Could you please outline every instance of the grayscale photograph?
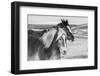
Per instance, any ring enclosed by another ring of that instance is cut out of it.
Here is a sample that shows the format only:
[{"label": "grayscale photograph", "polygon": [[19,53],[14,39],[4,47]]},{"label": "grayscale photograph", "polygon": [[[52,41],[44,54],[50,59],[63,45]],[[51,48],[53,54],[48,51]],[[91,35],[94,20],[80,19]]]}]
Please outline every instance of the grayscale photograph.
[{"label": "grayscale photograph", "polygon": [[40,15],[32,14],[28,14],[27,17],[27,43],[28,41],[27,48],[27,59],[28,61],[41,60],[51,60],[72,59],[87,59],[88,57],[88,17],[84,16],[67,16],[51,15]]}]

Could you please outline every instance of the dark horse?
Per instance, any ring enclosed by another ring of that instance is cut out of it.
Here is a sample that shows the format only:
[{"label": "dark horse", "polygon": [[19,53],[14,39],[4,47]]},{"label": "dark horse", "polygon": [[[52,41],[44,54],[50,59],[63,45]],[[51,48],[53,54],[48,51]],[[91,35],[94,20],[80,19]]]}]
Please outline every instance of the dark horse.
[{"label": "dark horse", "polygon": [[59,59],[66,54],[67,48],[67,40],[69,40],[74,41],[74,37],[71,31],[70,26],[71,25],[69,25],[67,20],[61,20],[61,23],[57,24],[57,26],[55,26],[47,30],[48,29],[38,32],[32,30],[28,30],[28,60],[46,60],[55,59]]}]

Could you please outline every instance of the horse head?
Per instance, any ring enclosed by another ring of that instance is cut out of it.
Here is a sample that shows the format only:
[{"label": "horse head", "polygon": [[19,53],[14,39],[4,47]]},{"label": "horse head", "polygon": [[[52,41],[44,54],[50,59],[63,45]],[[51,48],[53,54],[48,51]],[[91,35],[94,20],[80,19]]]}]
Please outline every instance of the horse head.
[{"label": "horse head", "polygon": [[62,22],[58,24],[58,27],[62,28],[66,33],[67,35],[67,39],[73,41],[74,41],[74,36],[71,30],[71,26],[69,25],[68,20],[65,20],[61,19]]},{"label": "horse head", "polygon": [[74,41],[74,37],[72,33],[70,25],[68,24],[68,20],[61,20],[61,24],[60,22],[57,26],[53,27],[46,32],[44,33],[40,39],[43,43],[45,47],[45,48],[49,49],[47,48],[51,49],[53,46],[53,48],[57,47],[57,50],[60,51],[60,57],[64,56],[66,54],[67,50],[67,40],[69,40]]},{"label": "horse head", "polygon": [[57,25],[58,29],[58,34],[57,41],[61,54],[61,56],[64,56],[66,54],[67,50],[67,40],[69,40],[74,41],[74,37],[71,30],[71,26],[68,24],[68,20],[62,20],[60,21],[62,22]]}]

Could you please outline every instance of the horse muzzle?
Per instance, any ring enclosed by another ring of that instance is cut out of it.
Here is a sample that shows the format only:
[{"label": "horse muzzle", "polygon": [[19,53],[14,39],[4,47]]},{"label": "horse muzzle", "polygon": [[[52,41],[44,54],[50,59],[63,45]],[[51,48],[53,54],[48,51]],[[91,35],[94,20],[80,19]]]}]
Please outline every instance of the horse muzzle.
[{"label": "horse muzzle", "polygon": [[74,37],[71,33],[71,35],[66,38],[69,40],[74,41]]},{"label": "horse muzzle", "polygon": [[65,49],[61,48],[63,49],[60,49],[60,57],[62,58],[66,55],[67,51],[67,49],[63,48]]}]

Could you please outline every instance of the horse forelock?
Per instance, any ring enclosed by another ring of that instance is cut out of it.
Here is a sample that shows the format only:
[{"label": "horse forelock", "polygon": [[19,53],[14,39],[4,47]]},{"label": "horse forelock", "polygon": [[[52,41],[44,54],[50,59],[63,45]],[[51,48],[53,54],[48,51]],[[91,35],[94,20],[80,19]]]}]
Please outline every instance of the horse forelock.
[{"label": "horse forelock", "polygon": [[65,31],[61,28],[58,28],[58,35],[56,40],[57,40],[64,34],[66,36],[67,36]]}]

